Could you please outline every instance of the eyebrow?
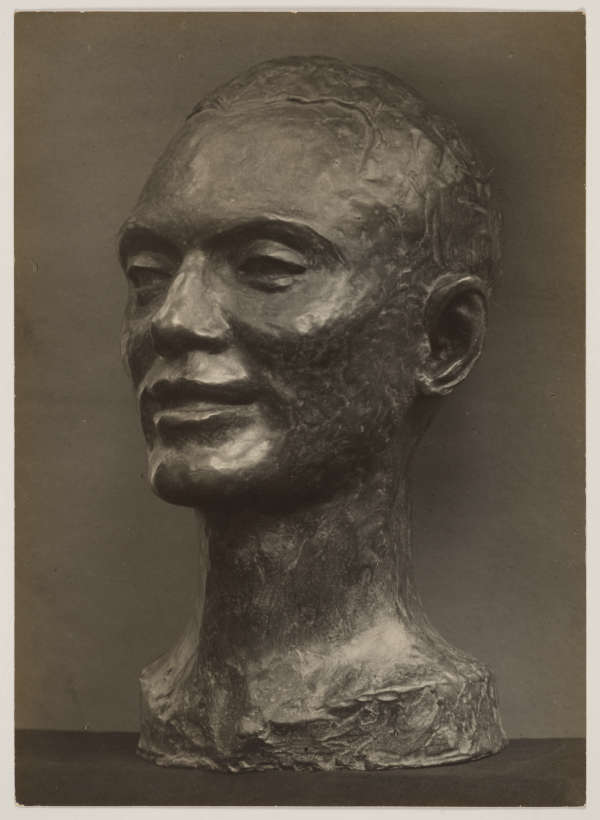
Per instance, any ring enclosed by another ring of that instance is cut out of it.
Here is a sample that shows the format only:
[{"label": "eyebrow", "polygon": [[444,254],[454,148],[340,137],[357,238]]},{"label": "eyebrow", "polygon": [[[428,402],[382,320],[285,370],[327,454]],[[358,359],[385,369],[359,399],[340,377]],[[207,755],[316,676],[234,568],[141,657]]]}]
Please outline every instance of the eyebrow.
[{"label": "eyebrow", "polygon": [[175,244],[157,232],[136,222],[127,220],[120,229],[118,236],[118,255],[122,266],[124,266],[128,256],[141,251],[151,251],[177,258],[180,254]]},{"label": "eyebrow", "polygon": [[[194,236],[188,244],[196,243],[209,249],[222,247],[231,242],[238,243],[260,239],[268,239],[282,242],[299,251],[307,251],[324,256],[332,261],[345,262],[344,257],[339,247],[306,224],[279,219],[266,217],[219,227],[212,233],[204,237]],[[119,232],[118,253],[122,266],[128,256],[142,250],[154,251],[176,257],[181,256],[182,251],[171,241],[157,231],[135,221],[129,220],[124,223]]]},{"label": "eyebrow", "polygon": [[335,244],[306,224],[278,219],[270,218],[260,218],[236,225],[228,227],[216,232],[206,243],[210,246],[220,246],[230,242],[240,242],[261,239],[267,239],[280,242],[300,252],[310,252],[324,256],[331,260],[344,261],[342,252]]}]

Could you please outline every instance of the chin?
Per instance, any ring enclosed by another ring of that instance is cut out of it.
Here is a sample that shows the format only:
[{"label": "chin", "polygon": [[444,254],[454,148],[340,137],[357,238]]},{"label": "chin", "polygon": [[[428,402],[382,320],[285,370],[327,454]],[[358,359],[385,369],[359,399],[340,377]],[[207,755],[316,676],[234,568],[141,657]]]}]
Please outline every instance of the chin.
[{"label": "chin", "polygon": [[155,445],[149,453],[148,468],[151,487],[158,496],[169,503],[191,507],[201,507],[225,502],[229,499],[263,493],[272,476],[274,461],[271,442],[264,439],[260,442],[244,440],[231,442],[229,446],[209,447],[189,443],[184,447],[170,447]]}]

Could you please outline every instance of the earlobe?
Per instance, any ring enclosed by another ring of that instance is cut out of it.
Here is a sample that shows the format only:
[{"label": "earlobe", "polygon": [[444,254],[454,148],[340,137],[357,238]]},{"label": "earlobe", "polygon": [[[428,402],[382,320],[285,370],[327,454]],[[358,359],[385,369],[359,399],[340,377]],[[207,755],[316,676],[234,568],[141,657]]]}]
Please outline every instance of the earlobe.
[{"label": "earlobe", "polygon": [[467,376],[482,351],[487,323],[487,290],[482,280],[475,276],[459,276],[447,274],[436,281],[427,299],[424,312],[424,328],[427,338],[423,350],[423,358],[417,374],[417,382],[422,393],[430,395],[446,395]]}]

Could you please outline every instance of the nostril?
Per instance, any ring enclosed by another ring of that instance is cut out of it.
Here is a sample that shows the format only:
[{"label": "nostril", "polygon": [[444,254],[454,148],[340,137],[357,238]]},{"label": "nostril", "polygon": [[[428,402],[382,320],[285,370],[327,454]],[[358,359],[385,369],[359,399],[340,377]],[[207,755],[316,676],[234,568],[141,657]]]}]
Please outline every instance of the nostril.
[{"label": "nostril", "polygon": [[157,353],[165,357],[171,357],[194,350],[203,350],[214,353],[222,352],[228,347],[230,339],[229,327],[225,324],[221,327],[202,325],[195,323],[186,324],[174,316],[169,317],[159,314],[151,324],[150,332],[153,345]]},{"label": "nostril", "polygon": [[159,314],[154,320],[151,325],[151,336],[154,347],[159,354],[165,356],[172,356],[191,346],[193,339],[193,335],[183,324],[172,317],[170,318]]}]

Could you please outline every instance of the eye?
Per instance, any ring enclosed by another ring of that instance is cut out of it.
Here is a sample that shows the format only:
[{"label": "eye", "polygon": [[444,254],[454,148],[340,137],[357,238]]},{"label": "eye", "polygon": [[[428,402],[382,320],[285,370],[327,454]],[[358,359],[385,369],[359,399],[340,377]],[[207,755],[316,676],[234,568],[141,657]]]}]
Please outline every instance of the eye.
[{"label": "eye", "polygon": [[135,294],[135,298],[137,306],[143,306],[149,303],[159,296],[168,286],[171,280],[172,263],[160,254],[150,253],[137,253],[127,260],[125,271],[126,275],[132,286]]},{"label": "eye", "polygon": [[268,292],[281,291],[290,287],[296,282],[298,277],[306,271],[307,264],[301,255],[290,249],[273,242],[259,242],[254,245],[238,267],[238,271],[242,276],[244,282],[253,287]]}]

